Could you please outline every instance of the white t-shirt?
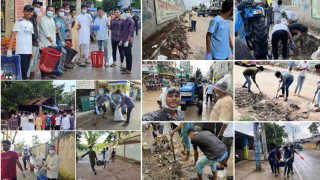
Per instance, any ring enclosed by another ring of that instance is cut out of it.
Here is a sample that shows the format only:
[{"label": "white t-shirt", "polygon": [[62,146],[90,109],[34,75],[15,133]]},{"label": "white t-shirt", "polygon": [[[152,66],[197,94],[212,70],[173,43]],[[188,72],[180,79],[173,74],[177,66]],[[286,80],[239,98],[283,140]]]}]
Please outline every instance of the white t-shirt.
[{"label": "white t-shirt", "polygon": [[24,130],[35,130],[35,128],[34,124],[27,122],[29,123],[23,123],[21,126],[23,131]]},{"label": "white t-shirt", "polygon": [[287,18],[292,21],[296,21],[298,19],[298,15],[293,11],[286,11]]},{"label": "white t-shirt", "polygon": [[70,122],[68,117],[63,117],[65,118],[62,118],[61,126],[63,130],[69,130],[70,126]]},{"label": "white t-shirt", "polygon": [[306,62],[303,61],[299,61],[301,62],[299,63],[298,68],[303,69],[305,69],[306,68],[307,70],[301,70],[299,73],[299,76],[306,77],[306,74],[308,69],[309,70],[310,70],[310,66],[309,62],[304,63]]},{"label": "white t-shirt", "polygon": [[24,116],[21,116],[21,125],[25,123],[26,123],[30,122],[28,121],[28,117]]},{"label": "white t-shirt", "polygon": [[224,132],[223,137],[233,137],[234,135],[233,127],[233,123],[224,123],[228,125]]},{"label": "white t-shirt", "polygon": [[208,84],[207,89],[207,94],[213,94],[214,89],[214,85],[210,84]]},{"label": "white t-shirt", "polygon": [[272,30],[272,35],[275,31],[280,30],[284,30],[289,31],[288,27],[285,25],[281,23],[279,24],[274,25],[274,26]]},{"label": "white t-shirt", "polygon": [[284,10],[284,6],[282,5],[278,6],[280,5],[277,5],[273,7],[274,17],[274,22],[276,25],[277,21],[280,21],[282,17],[281,13],[280,12],[283,8]]},{"label": "white t-shirt", "polygon": [[61,117],[59,116],[58,115],[55,119],[55,125],[60,126],[61,124]]},{"label": "white t-shirt", "polygon": [[29,21],[26,20],[22,18],[19,18],[15,23],[12,31],[15,32],[17,32],[16,41],[16,54],[32,54],[32,35],[34,32],[33,28],[33,24]]},{"label": "white t-shirt", "polygon": [[108,161],[110,160],[110,150],[107,151],[107,149],[105,155],[105,160]]}]

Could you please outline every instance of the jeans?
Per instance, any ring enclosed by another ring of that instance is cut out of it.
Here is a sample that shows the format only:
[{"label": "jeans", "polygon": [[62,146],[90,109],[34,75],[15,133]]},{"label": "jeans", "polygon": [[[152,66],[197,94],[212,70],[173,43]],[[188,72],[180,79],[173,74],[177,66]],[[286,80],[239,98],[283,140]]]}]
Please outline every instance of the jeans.
[{"label": "jeans", "polygon": [[40,59],[39,61],[40,50],[39,52],[40,48],[39,47],[33,46],[32,46],[34,54],[34,57],[30,60],[29,69],[28,67],[27,77],[30,77],[30,73],[33,72],[34,72],[35,68],[38,68],[40,61],[39,63]]},{"label": "jeans", "polygon": [[298,81],[294,92],[299,94],[301,91],[303,84],[305,80],[305,77],[299,76],[298,77]]},{"label": "jeans", "polygon": [[316,104],[319,104],[320,102],[320,90],[318,90],[317,95]]},{"label": "jeans", "polygon": [[206,102],[208,102],[208,98],[210,98],[210,102],[212,103],[212,94],[207,94],[206,97]]},{"label": "jeans", "polygon": [[196,164],[197,173],[200,174],[204,173],[203,172],[203,168],[207,165],[210,165],[211,169],[211,171],[216,171],[216,165],[217,163],[222,161],[227,158],[228,154],[228,152],[225,152],[222,156],[217,159],[213,160],[208,159],[206,156],[204,156],[197,161]]},{"label": "jeans", "polygon": [[226,146],[228,153],[228,155],[224,162],[225,162],[226,165],[227,163],[227,162],[230,156],[231,152],[232,145],[233,141],[233,137],[224,137],[223,136],[222,141]]},{"label": "jeans", "polygon": [[[273,173],[275,174],[279,173],[278,164],[278,163],[275,159],[273,162]],[[277,171],[278,171],[278,172],[277,173]]]},{"label": "jeans", "polygon": [[124,49],[124,53],[126,60],[126,69],[129,71],[131,71],[132,67],[132,45],[130,44],[129,43],[128,47],[123,47]]},{"label": "jeans", "polygon": [[195,21],[191,20],[191,31],[194,31],[195,33],[196,29],[196,22],[198,21]]},{"label": "jeans", "polygon": [[114,40],[111,41],[112,45],[112,53],[113,61],[116,62],[117,56],[116,57],[117,49],[118,48],[120,56],[120,60],[122,64],[123,63],[124,57],[123,46],[118,46],[118,45],[120,41],[112,41]]},{"label": "jeans", "polygon": [[244,75],[244,76],[246,80],[244,84],[243,85],[243,86],[247,86],[245,85],[248,84],[248,91],[251,91],[251,86],[252,82],[250,78],[250,75]]},{"label": "jeans", "polygon": [[127,121],[125,123],[129,124],[130,118],[131,113],[133,108],[131,107],[132,108],[128,108],[127,113]]},{"label": "jeans", "polygon": [[292,83],[293,83],[293,79],[287,79],[285,86],[282,88],[282,94],[284,95],[285,92],[286,94],[285,93],[286,98],[287,98],[289,94],[289,88]]},{"label": "jeans", "polygon": [[291,162],[288,163],[288,161],[285,166],[284,174],[288,173],[287,174],[288,176],[290,172],[293,172],[293,163]]},{"label": "jeans", "polygon": [[286,30],[276,30],[272,35],[272,52],[275,60],[278,59],[278,44],[281,39],[282,45],[282,56],[284,60],[287,56],[288,40],[288,34]]},{"label": "jeans", "polygon": [[98,40],[98,45],[99,51],[102,51],[102,44],[104,48],[104,58],[105,60],[103,61],[108,62],[108,50],[107,46],[108,44],[108,40],[106,39],[104,40]]},{"label": "jeans", "polygon": [[29,67],[30,62],[32,54],[18,54],[20,55],[21,63],[21,67],[22,79],[27,79],[27,74]]},{"label": "jeans", "polygon": [[138,25],[138,21],[135,21],[135,26],[136,34],[138,37],[138,32],[139,26]]},{"label": "jeans", "polygon": [[275,171],[274,168],[273,161],[269,160],[269,164],[271,168],[272,173],[276,172]]}]

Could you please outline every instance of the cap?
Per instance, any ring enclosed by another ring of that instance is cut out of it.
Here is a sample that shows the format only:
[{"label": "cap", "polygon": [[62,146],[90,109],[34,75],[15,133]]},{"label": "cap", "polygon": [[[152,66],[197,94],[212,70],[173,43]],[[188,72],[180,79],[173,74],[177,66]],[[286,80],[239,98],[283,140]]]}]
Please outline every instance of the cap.
[{"label": "cap", "polygon": [[33,6],[29,5],[25,5],[24,7],[24,11],[30,10],[34,10]]},{"label": "cap", "polygon": [[38,0],[34,0],[32,4],[33,7],[35,4],[39,4],[41,6],[44,4]]}]

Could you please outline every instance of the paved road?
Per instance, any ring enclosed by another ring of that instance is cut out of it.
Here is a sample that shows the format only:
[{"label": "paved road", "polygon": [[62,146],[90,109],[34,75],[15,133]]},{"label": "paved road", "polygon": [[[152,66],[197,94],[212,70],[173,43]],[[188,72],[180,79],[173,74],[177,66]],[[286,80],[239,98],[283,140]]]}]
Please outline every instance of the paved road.
[{"label": "paved road", "polygon": [[[119,80],[124,79],[133,80],[137,80],[141,78],[141,32],[139,32],[139,36],[135,37],[134,46],[133,44],[132,53],[133,57],[132,74],[130,75],[126,74],[126,75],[121,74],[120,67],[120,57],[118,51],[117,54],[117,62],[116,67],[93,67],[89,65],[85,67],[81,67],[77,65],[75,65],[73,69],[65,71],[63,77],[57,79],[70,80],[95,80],[99,79],[110,80]],[[108,42],[108,46],[109,66],[112,62],[112,51],[111,40],[109,40]],[[95,43],[90,44],[90,52],[98,50],[98,47],[97,42],[93,42]],[[36,79],[41,79],[41,77],[40,72],[36,75]],[[124,61],[125,63],[125,58]]]},{"label": "paved road", "polygon": [[319,179],[320,175],[319,166],[320,168],[320,150],[301,150],[303,151],[298,151],[304,158],[304,160],[301,160],[297,154],[295,154],[295,160],[293,164],[293,165],[295,176],[299,177],[300,180],[309,179]]},{"label": "paved road", "polygon": [[[141,128],[141,101],[135,101],[135,107],[132,111],[129,125],[126,127],[122,127],[123,122],[121,121],[119,122],[113,121],[113,117],[114,117],[109,107],[107,105],[107,110],[108,114],[107,115],[107,119],[102,119],[102,115],[97,116],[98,123],[99,124],[95,126],[93,125],[94,117],[94,112],[92,111],[89,112],[84,115],[81,112],[77,113],[77,118],[76,122],[77,124],[76,126],[77,130],[140,130]],[[126,115],[124,115],[125,120],[126,119]]]},{"label": "paved road", "polygon": [[[287,102],[283,102],[283,98],[279,98],[279,102],[283,103],[284,106],[293,103],[297,104],[302,110],[306,110],[308,102],[312,101],[315,92],[317,87],[317,83],[320,79],[319,75],[312,74],[308,74],[304,83],[301,93],[301,97],[293,96],[293,95],[297,82],[298,71],[292,71],[293,76],[294,75],[295,79],[289,89],[289,96]],[[257,82],[259,85],[262,92],[267,95],[267,97],[271,99],[276,96],[276,92],[278,87],[278,79],[274,75],[275,71],[280,70],[286,70],[283,68],[275,67],[267,65],[264,66],[265,70],[261,73],[259,73],[256,77]],[[246,67],[242,66],[236,65],[234,74],[235,74],[235,81],[235,88],[241,88],[245,80],[242,73]],[[308,120],[320,120],[320,113],[316,113],[314,107],[310,109],[309,114]],[[243,109],[236,109],[235,114],[236,119],[243,115],[244,112]],[[259,93],[259,90],[252,84],[251,90],[255,93]],[[300,63],[297,60],[296,64]]]}]

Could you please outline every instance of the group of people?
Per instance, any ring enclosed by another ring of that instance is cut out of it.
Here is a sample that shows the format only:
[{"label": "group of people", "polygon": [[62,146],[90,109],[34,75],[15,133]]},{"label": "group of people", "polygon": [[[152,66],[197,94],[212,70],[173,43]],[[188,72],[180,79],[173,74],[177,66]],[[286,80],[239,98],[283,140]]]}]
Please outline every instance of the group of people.
[{"label": "group of people", "polygon": [[[97,174],[95,167],[97,164],[98,166],[98,157],[96,153],[93,149],[93,147],[94,146],[90,145],[88,147],[89,150],[81,156],[81,159],[85,157],[87,154],[89,157],[90,163],[92,170],[93,171],[96,176]],[[115,160],[116,152],[114,148],[113,149],[111,153],[110,154],[111,148],[109,151],[109,147],[105,147],[107,148],[103,148],[100,154],[102,154],[103,158],[104,169],[105,167],[106,169],[106,164],[110,165],[109,164],[110,159],[113,163]]]},{"label": "group of people", "polygon": [[[279,55],[278,48],[280,40],[282,44],[282,58],[285,59],[290,55],[295,55],[296,44],[300,41],[300,46],[303,51],[303,45],[308,33],[308,28],[303,24],[298,22],[298,16],[296,12],[289,10],[285,10],[283,3],[282,5],[282,0],[278,0],[277,5],[273,6],[271,2],[269,6],[266,2],[267,22],[268,30],[271,25],[273,26],[271,38],[272,48],[272,54],[275,60],[279,59]],[[291,48],[288,52],[288,44]],[[287,43],[289,39],[290,43]],[[294,51],[290,50],[293,49]]]},{"label": "group of people", "polygon": [[26,178],[24,171],[27,171],[27,163],[31,168],[31,163],[37,170],[37,174],[46,174],[48,179],[58,179],[59,170],[60,166],[60,157],[57,153],[54,145],[50,145],[48,150],[49,154],[46,159],[29,152],[29,148],[25,148],[22,153],[23,167],[20,162],[19,154],[14,151],[11,151],[11,141],[7,140],[2,140],[2,147],[3,151],[1,153],[1,179],[8,179],[13,180],[18,178],[17,171],[16,167],[18,166],[22,174],[23,178]]},{"label": "group of people", "polygon": [[8,129],[11,130],[74,130],[75,128],[75,117],[74,113],[70,113],[56,112],[53,113],[49,112],[42,112],[38,113],[34,112],[20,112],[17,114],[11,114],[11,116],[8,121]]},{"label": "group of people", "polygon": [[284,146],[283,149],[284,152],[282,153],[279,146],[274,145],[268,156],[268,160],[271,168],[272,173],[277,177],[280,173],[280,167],[285,167],[284,169],[283,176],[287,176],[289,178],[291,173],[292,175],[294,174],[293,169],[294,157],[294,153],[300,155],[294,148],[293,144],[292,144],[288,146]]},{"label": "group of people", "polygon": [[[82,66],[86,66],[86,64],[90,64],[89,57],[89,51],[91,31],[94,25],[99,27],[96,31],[96,37],[100,51],[104,50],[105,56],[105,66],[108,66],[108,50],[107,46],[109,37],[109,29],[111,32],[111,38],[113,62],[109,67],[116,67],[116,61],[117,49],[119,50],[122,74],[130,74],[132,65],[132,49],[134,37],[134,30],[138,36],[138,23],[140,19],[137,13],[131,18],[131,9],[127,8],[121,16],[120,9],[114,9],[113,14],[108,16],[101,7],[97,7],[98,13],[98,17],[93,21],[92,16],[87,13],[88,5],[81,5],[81,12],[79,15],[75,9],[71,9],[70,5],[66,3],[61,7],[55,7],[51,5],[46,6],[45,15],[41,17],[39,23],[37,20],[37,15],[41,10],[43,3],[37,0],[34,0],[32,5],[25,5],[23,11],[23,17],[18,19],[15,23],[10,38],[7,56],[12,58],[12,45],[16,37],[16,45],[15,54],[20,56],[21,64],[22,79],[33,79],[35,74],[39,71],[41,49],[45,47],[55,48],[61,52],[63,47],[69,46],[79,54],[73,60],[65,63],[64,68],[72,69],[75,64]],[[41,71],[41,76],[43,79],[50,78],[54,79],[63,75],[63,71],[55,71],[60,65],[59,60],[54,70],[50,73]],[[126,59],[126,67],[123,66],[124,56]],[[67,41],[73,45],[68,44]]]}]

